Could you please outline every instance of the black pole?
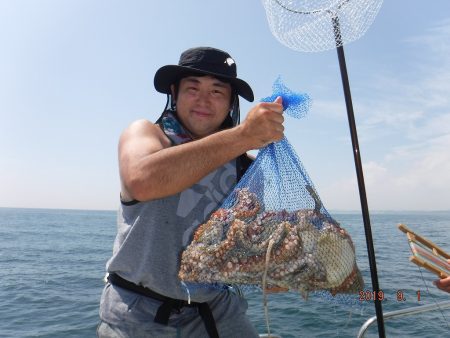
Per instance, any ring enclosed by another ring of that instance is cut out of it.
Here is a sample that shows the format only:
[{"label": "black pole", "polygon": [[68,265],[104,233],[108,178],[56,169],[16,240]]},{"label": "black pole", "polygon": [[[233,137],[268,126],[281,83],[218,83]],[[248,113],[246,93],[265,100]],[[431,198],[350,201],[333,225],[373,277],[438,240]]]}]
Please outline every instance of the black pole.
[{"label": "black pole", "polygon": [[374,248],[367,200],[361,160],[354,114],[349,83],[341,34],[338,18],[336,14],[332,19],[335,37],[340,69],[345,99],[350,130],[351,137],[358,184],[366,241],[371,275],[372,287],[375,295],[374,300],[378,327],[379,337],[385,338],[385,334],[384,321],[381,301],[378,296],[380,291],[379,287]]}]

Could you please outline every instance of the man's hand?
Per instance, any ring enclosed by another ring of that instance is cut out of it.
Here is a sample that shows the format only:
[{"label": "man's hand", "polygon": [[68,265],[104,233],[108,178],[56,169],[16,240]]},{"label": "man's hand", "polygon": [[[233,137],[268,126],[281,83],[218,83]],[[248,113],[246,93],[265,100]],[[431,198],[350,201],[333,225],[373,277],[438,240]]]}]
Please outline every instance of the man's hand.
[{"label": "man's hand", "polygon": [[[436,287],[439,288],[439,289],[447,292],[450,293],[450,276],[448,276],[448,277],[440,279],[433,282]],[[448,261],[449,265],[450,263],[450,258]]]},{"label": "man's hand", "polygon": [[270,143],[278,141],[282,139],[284,135],[284,129],[283,122],[284,122],[282,101],[282,97],[277,97],[274,102],[262,102],[253,107],[249,112],[247,117],[240,127],[242,128],[244,137],[248,140],[252,149],[258,149]]}]

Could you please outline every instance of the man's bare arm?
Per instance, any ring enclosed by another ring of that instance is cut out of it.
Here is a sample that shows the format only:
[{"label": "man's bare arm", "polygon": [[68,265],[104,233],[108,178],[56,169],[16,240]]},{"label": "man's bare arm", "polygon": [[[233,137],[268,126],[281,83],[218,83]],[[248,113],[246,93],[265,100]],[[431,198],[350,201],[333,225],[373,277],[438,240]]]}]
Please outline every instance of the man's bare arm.
[{"label": "man's bare arm", "polygon": [[145,201],[165,197],[184,190],[198,181],[212,171],[249,150],[259,148],[268,143],[281,139],[283,135],[281,101],[273,103],[260,103],[251,111],[244,123],[236,127],[218,132],[207,137],[174,147],[170,147],[170,143],[161,131],[159,127],[147,121],[138,121],[130,126],[122,135],[119,144],[119,161],[122,186],[122,196],[128,199],[135,199],[141,201]]}]

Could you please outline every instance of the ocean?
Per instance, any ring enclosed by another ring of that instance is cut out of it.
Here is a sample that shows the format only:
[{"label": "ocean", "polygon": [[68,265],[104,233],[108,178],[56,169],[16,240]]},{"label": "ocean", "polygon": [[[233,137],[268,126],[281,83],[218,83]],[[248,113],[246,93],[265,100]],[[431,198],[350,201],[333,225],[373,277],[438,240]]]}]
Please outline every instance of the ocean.
[{"label": "ocean", "polygon": [[[0,337],[14,337],[81,338],[96,337],[99,299],[103,286],[105,264],[111,253],[116,229],[116,213],[112,211],[92,211],[0,208]],[[385,312],[450,300],[450,295],[435,288],[432,284],[435,276],[409,262],[410,251],[405,235],[397,229],[397,223],[403,223],[450,252],[450,212],[374,212],[370,215],[376,255],[379,284],[384,296],[382,307]],[[336,303],[323,296],[311,295],[306,301],[296,292],[269,294],[268,301],[271,333],[286,337],[355,337],[363,323],[376,314],[373,302],[365,296],[353,303],[342,302]],[[386,336],[391,337],[439,337],[450,336],[450,309],[444,309],[408,317],[385,320]],[[357,262],[365,278],[367,295],[371,295],[371,280],[362,218],[359,213],[330,213],[350,233],[356,246]],[[249,307],[248,314],[260,333],[267,332],[261,291],[247,292]],[[376,322],[367,332],[366,337],[378,337]]]}]

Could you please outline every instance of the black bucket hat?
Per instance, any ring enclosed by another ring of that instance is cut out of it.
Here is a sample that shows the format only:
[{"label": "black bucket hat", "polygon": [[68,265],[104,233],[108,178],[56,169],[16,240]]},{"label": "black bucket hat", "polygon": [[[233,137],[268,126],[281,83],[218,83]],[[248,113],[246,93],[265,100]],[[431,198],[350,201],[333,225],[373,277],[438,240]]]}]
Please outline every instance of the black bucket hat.
[{"label": "black bucket hat", "polygon": [[254,95],[250,86],[244,81],[237,77],[237,69],[236,64],[232,57],[227,53],[221,50],[209,47],[195,47],[187,50],[181,54],[178,65],[169,65],[161,67],[155,74],[154,81],[154,85],[157,91],[162,93],[171,94],[170,86],[183,77],[191,75],[211,75],[231,84],[236,91],[238,95],[251,102],[254,100]]}]

